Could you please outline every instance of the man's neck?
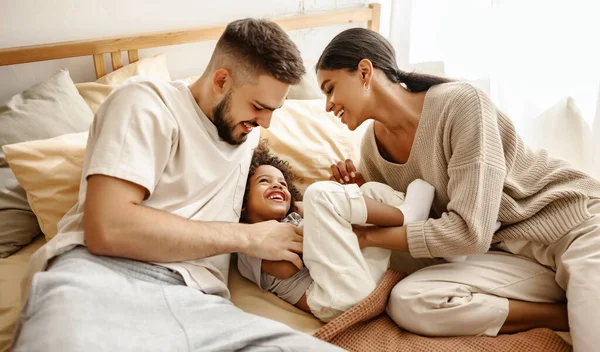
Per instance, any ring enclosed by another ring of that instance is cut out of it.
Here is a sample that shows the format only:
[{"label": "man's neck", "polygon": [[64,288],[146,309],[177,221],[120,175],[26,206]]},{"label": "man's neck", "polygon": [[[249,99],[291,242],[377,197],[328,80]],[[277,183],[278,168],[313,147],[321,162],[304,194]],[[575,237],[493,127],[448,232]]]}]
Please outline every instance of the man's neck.
[{"label": "man's neck", "polygon": [[213,91],[212,91],[210,82],[205,76],[201,76],[200,78],[188,86],[192,95],[202,112],[212,121]]}]

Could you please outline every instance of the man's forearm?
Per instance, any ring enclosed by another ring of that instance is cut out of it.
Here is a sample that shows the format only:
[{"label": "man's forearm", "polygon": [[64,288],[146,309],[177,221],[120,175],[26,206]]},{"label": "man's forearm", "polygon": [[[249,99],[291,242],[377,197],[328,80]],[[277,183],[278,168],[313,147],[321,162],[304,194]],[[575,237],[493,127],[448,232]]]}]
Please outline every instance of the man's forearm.
[{"label": "man's forearm", "polygon": [[92,252],[105,255],[124,257],[143,261],[160,262],[174,262],[208,257],[220,254],[244,251],[248,244],[248,230],[250,225],[234,223],[214,222],[201,222],[188,220],[164,211],[153,209],[142,205],[128,204],[122,206],[118,209],[112,209],[111,213],[99,218],[110,218],[109,222],[102,224],[85,222],[86,241]]}]

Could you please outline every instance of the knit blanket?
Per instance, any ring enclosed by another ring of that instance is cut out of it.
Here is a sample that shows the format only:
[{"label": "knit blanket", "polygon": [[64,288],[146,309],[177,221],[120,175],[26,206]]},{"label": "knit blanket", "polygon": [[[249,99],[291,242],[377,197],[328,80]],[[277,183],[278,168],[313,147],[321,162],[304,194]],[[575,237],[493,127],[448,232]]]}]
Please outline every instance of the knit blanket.
[{"label": "knit blanket", "polygon": [[314,336],[350,351],[401,351],[405,352],[414,351],[441,352],[449,351],[456,352],[515,352],[529,352],[572,351],[572,347],[550,329],[535,329],[521,333],[500,335],[496,337],[481,337],[477,336],[461,337],[441,337],[433,338],[416,335],[403,330],[396,325],[386,313],[385,309],[391,289],[406,275],[390,268],[385,274],[380,283],[373,293],[358,304],[337,318],[325,325],[316,332]]}]

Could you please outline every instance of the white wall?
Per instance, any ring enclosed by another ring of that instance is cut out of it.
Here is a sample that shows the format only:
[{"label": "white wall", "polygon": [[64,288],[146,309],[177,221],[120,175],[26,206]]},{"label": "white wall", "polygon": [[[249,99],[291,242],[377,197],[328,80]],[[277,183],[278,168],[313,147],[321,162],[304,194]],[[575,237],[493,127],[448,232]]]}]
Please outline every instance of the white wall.
[{"label": "white wall", "polygon": [[[364,6],[370,2],[381,2],[383,7],[381,30],[387,37],[392,0],[375,1],[363,0],[222,0],[215,1],[201,0],[160,0],[155,1],[141,0],[18,0],[0,0],[0,48],[31,45],[72,40],[78,40],[202,26],[220,25],[239,18],[249,17],[270,18],[337,9]],[[44,79],[62,67],[68,68],[75,83],[95,80],[91,56],[0,67],[0,105],[11,96]],[[140,57],[146,57],[158,52],[165,52],[172,78],[176,79],[201,74],[215,45],[215,41],[158,48],[140,51]],[[316,59],[327,43],[340,31],[350,27],[366,25],[361,23],[294,31],[289,33],[305,56]]]}]

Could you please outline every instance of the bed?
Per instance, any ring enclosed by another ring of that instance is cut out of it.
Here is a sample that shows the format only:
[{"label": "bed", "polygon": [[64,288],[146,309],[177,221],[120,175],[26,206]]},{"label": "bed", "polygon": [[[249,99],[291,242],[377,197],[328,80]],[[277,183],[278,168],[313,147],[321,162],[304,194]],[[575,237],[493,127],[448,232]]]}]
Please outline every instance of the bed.
[{"label": "bed", "polygon": [[[130,76],[147,75],[166,79],[170,78],[162,54],[146,58],[139,58],[139,50],[181,44],[218,39],[225,26],[217,26],[160,32],[120,37],[56,43],[32,46],[0,49],[0,66],[91,55],[90,69],[94,70],[97,81],[76,84],[77,91],[90,110],[85,112],[87,120],[78,128],[73,128],[51,134],[31,135],[22,139],[1,138],[0,146],[16,143],[22,147],[16,154],[37,158],[37,162],[53,159],[56,163],[22,165],[13,150],[5,156],[12,156],[11,171],[4,160],[4,171],[16,173],[19,184],[26,192],[26,203],[22,204],[17,217],[28,211],[28,222],[35,221],[35,235],[31,235],[23,241],[13,243],[11,249],[0,262],[0,351],[7,351],[20,307],[20,283],[31,255],[56,233],[56,222],[76,200],[76,192],[87,128],[90,117],[114,87]],[[290,96],[294,94],[303,100],[290,99],[274,119],[275,123],[270,131],[263,131],[264,137],[269,138],[272,149],[298,166],[295,170],[304,177],[300,189],[314,181],[327,178],[327,169],[331,161],[347,156],[356,155],[360,136],[348,131],[331,116],[323,111],[324,104],[314,81],[304,82],[291,89]],[[263,292],[239,274],[235,265],[230,265],[229,286],[234,304],[246,311],[280,321],[296,329],[312,334],[323,325],[319,320],[267,292]],[[380,4],[373,4],[365,7],[272,19],[288,31],[307,28],[349,23],[379,30]],[[292,134],[291,123],[294,131],[304,131],[312,140],[295,144],[283,143]],[[3,125],[5,119],[0,114],[0,129],[36,128],[38,121],[30,121],[18,127]],[[327,134],[314,133],[314,125],[324,118],[329,125]],[[31,90],[22,94],[18,102],[10,101],[8,105],[26,102],[32,95]],[[10,226],[11,217],[4,221],[0,217],[0,226]],[[322,166],[316,170],[308,166],[316,161]],[[0,209],[3,213],[18,208],[9,206]],[[57,73],[68,80],[68,70]],[[313,153],[302,153],[306,148],[313,149]],[[314,78],[309,67],[307,79]],[[338,144],[336,140],[356,141]],[[307,116],[308,120],[298,119],[298,115]],[[50,125],[39,129],[55,128],[49,120]],[[66,105],[80,104],[80,100]],[[40,116],[48,114],[48,107]],[[30,226],[22,231],[32,231]],[[110,65],[105,64],[108,55]],[[81,109],[75,115],[83,114]],[[189,77],[188,82],[196,77]]]},{"label": "bed", "polygon": [[[97,81],[74,84],[68,77],[68,71],[62,70],[48,80],[55,79],[52,92],[61,92],[71,108],[56,115],[57,120],[71,116],[79,121],[48,121],[46,125],[30,119],[53,116],[48,104],[64,101],[46,93],[41,94],[39,84],[22,94],[14,105],[41,96],[47,99],[41,110],[27,117],[29,121],[15,128],[25,128],[28,138],[12,139],[2,137],[6,130],[0,109],[0,147],[10,145],[3,149],[10,165],[10,170],[0,151],[0,171],[13,173],[17,181],[12,187],[19,190],[23,202],[16,206],[0,207],[0,214],[8,210],[18,210],[15,216],[0,218],[0,229],[27,212],[28,226],[21,231],[30,231],[29,237],[13,243],[10,253],[0,260],[0,351],[7,351],[20,307],[20,282],[27,267],[29,256],[56,234],[56,223],[76,201],[88,126],[96,109],[114,88],[128,78],[137,75],[146,75],[163,79],[171,79],[162,54],[140,58],[138,50],[217,39],[225,26],[188,29],[109,38],[0,49],[0,66],[91,55],[90,68],[94,70]],[[350,131],[330,114],[324,112],[324,99],[320,96],[312,68],[308,67],[307,77],[299,85],[292,88],[284,106],[275,112],[270,129],[261,131],[262,137],[267,138],[273,151],[292,165],[301,179],[298,187],[302,192],[311,182],[328,179],[330,162],[348,157],[358,161],[360,140],[365,128]],[[234,304],[245,311],[279,321],[295,329],[312,334],[323,326],[319,320],[267,292],[263,292],[239,274],[232,255],[228,284]],[[286,30],[292,30],[348,23],[353,23],[375,30],[379,28],[380,4],[373,4],[365,7],[273,19]],[[394,264],[409,273],[426,263],[405,262],[398,254]],[[20,106],[19,113],[27,112],[28,107]],[[49,82],[41,82],[42,88],[47,89]],[[61,124],[69,127],[62,130],[56,127]],[[11,194],[0,188],[0,194]],[[48,133],[36,134],[36,129]],[[188,77],[188,83],[197,77]],[[20,231],[11,235],[21,236]],[[110,65],[105,64],[108,55]],[[126,52],[127,65],[123,60]]]}]

